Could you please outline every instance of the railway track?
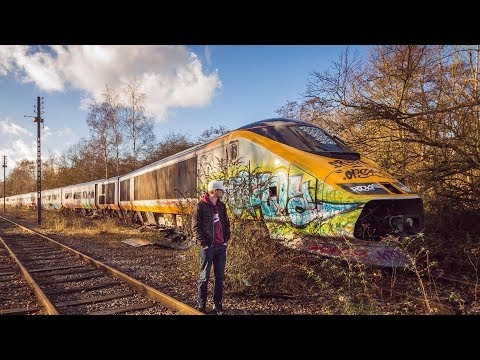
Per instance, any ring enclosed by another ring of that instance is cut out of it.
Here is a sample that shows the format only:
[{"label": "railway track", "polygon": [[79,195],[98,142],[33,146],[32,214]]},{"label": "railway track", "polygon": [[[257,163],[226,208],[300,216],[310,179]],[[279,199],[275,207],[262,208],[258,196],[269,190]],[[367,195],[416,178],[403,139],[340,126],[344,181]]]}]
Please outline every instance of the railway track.
[{"label": "railway track", "polygon": [[[0,216],[0,314],[75,314],[102,315],[125,314],[173,314],[202,315],[197,310],[121,272],[33,230]],[[13,231],[17,226],[27,232],[20,234]]]}]

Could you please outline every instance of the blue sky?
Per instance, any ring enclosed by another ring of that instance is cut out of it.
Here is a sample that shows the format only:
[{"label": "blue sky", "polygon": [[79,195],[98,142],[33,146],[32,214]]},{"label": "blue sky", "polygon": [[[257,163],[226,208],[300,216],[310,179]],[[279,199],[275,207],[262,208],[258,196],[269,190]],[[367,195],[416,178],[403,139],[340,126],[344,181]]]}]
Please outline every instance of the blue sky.
[{"label": "blue sky", "polygon": [[[221,125],[233,129],[258,120],[277,116],[275,111],[289,100],[297,100],[305,89],[308,76],[313,70],[326,70],[347,46],[319,45],[284,45],[278,46],[262,45],[158,46],[0,46],[0,156],[7,155],[8,163],[7,173],[12,170],[16,161],[25,158],[32,160],[36,158],[36,124],[24,115],[33,116],[37,95],[44,98],[44,127],[42,131],[42,157],[47,158],[49,152],[58,155],[81,138],[89,135],[86,120],[88,104],[99,96],[107,82],[115,88],[121,89],[121,84],[136,78],[142,81],[147,99],[147,112],[156,119],[155,132],[158,139],[172,131],[183,133],[193,139],[200,135],[203,130]],[[359,51],[361,56],[366,56],[367,46],[349,46]]]}]

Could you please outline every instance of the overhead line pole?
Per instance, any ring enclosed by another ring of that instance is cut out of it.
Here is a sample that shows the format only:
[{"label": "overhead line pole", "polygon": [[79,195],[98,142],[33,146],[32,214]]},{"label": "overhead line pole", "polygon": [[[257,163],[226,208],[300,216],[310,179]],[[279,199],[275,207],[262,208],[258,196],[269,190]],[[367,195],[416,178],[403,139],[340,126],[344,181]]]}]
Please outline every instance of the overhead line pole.
[{"label": "overhead line pole", "polygon": [[37,103],[36,108],[37,116],[32,116],[24,115],[24,117],[33,117],[35,122],[37,122],[37,199],[38,225],[41,225],[41,146],[40,133],[41,135],[40,127],[40,123],[43,123],[43,119],[41,117],[41,105],[40,96],[37,96]]},{"label": "overhead line pole", "polygon": [[4,175],[3,180],[4,178],[3,185],[3,212],[5,215],[6,211],[6,207],[5,205],[6,197],[6,180],[5,173],[7,165],[7,158],[5,154],[3,157],[3,166],[2,164]]},{"label": "overhead line pole", "polygon": [[34,122],[37,122],[37,201],[38,221],[38,225],[41,225],[41,146],[40,133],[41,135],[40,127],[40,123],[43,123],[43,119],[41,119],[40,96],[37,96],[37,115]]}]

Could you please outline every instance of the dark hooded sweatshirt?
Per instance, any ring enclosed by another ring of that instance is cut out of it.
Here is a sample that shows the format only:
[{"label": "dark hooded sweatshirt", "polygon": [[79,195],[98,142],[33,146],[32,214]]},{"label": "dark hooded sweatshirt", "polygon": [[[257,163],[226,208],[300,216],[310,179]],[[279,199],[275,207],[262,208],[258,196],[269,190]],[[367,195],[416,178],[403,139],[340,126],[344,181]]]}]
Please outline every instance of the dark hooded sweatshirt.
[{"label": "dark hooded sweatshirt", "polygon": [[205,193],[193,209],[193,234],[196,240],[202,247],[207,246],[221,246],[229,241],[230,237],[230,224],[226,212],[225,204],[219,199],[215,205],[211,202],[207,193]]}]

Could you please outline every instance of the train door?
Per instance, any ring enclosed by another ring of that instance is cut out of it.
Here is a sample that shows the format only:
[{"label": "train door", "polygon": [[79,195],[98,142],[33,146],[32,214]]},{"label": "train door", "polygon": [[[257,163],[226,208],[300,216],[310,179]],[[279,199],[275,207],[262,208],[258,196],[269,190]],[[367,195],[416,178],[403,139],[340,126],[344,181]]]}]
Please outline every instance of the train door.
[{"label": "train door", "polygon": [[87,191],[88,208],[93,210],[94,208],[95,210],[95,206],[94,189],[94,185],[92,184],[88,186]]},{"label": "train door", "polygon": [[94,187],[94,200],[95,208],[98,208],[98,184],[95,184]]}]

